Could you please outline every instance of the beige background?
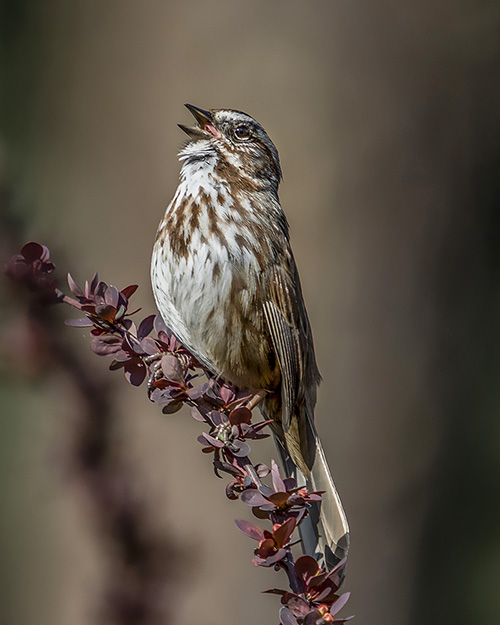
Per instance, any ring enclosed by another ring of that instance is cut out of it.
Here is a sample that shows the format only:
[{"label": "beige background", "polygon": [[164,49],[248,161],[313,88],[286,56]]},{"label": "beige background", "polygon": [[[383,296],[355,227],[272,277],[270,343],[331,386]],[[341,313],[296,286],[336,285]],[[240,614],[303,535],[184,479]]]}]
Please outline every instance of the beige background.
[{"label": "beige background", "polygon": [[[175,124],[189,121],[184,101],[206,108],[238,108],[254,115],[279,147],[284,175],[280,196],[289,220],[323,378],[316,418],[352,528],[352,551],[345,588],[353,593],[346,613],[356,613],[358,624],[455,623],[495,624],[499,618],[498,441],[498,205],[500,11],[494,2],[322,0],[174,1],[144,0],[52,0],[44,2],[4,2],[6,52],[3,139],[8,210],[22,223],[22,238],[47,242],[62,273],[68,268],[80,283],[98,268],[102,279],[121,287],[137,281],[141,286],[135,300],[148,312],[154,309],[149,283],[149,257],[156,226],[176,187],[179,166],[175,155],[184,137]],[[4,306],[3,414],[0,557],[5,576],[1,621],[10,625],[83,625],[91,622],[104,558],[82,490],[65,467],[64,450],[74,411],[56,372],[44,379],[39,368],[31,372],[15,334],[14,305]],[[250,564],[252,543],[234,529],[233,519],[247,513],[239,503],[228,502],[196,440],[199,425],[186,414],[163,418],[140,390],[130,388],[100,360],[89,355],[89,365],[113,379],[122,424],[120,444],[133,461],[160,523],[189,555],[179,588],[168,598],[175,625],[277,623],[277,598],[259,594],[262,589],[286,583]],[[87,336],[61,325],[61,330],[87,354]]]}]

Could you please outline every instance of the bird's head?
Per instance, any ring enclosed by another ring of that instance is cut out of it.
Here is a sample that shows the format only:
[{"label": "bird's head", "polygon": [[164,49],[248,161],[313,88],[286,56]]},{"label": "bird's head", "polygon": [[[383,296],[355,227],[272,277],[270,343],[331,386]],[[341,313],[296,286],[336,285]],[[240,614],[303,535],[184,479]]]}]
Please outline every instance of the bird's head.
[{"label": "bird's head", "polygon": [[194,126],[178,125],[190,138],[186,150],[193,156],[215,152],[228,166],[233,167],[241,174],[259,180],[269,179],[277,185],[282,177],[278,153],[277,149],[261,125],[253,118],[247,114],[240,111],[225,109],[204,110],[189,104],[185,105],[193,115],[198,124]]}]

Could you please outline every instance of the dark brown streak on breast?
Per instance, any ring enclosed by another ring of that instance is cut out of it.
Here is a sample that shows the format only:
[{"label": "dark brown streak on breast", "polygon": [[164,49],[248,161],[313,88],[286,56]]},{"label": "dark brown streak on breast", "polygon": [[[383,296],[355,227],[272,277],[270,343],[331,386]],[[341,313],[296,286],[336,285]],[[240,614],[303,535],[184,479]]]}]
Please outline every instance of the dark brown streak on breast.
[{"label": "dark brown streak on breast", "polygon": [[213,278],[214,280],[220,277],[221,271],[220,265],[219,262],[215,262],[213,266]]},{"label": "dark brown streak on breast", "polygon": [[191,205],[191,214],[189,223],[191,231],[193,231],[199,228],[200,224],[199,223],[199,216],[201,212],[201,208],[199,204],[198,204],[194,202]]},{"label": "dark brown streak on breast", "polygon": [[219,225],[221,221],[213,204],[211,197],[203,189],[200,194],[200,201],[206,208],[208,223],[208,235],[217,237],[223,246],[227,247],[227,240]]},{"label": "dark brown streak on breast", "polygon": [[193,231],[193,226],[189,231],[184,225],[190,208],[193,215],[197,209],[199,213],[199,208],[193,203],[189,202],[187,198],[183,198],[180,202],[173,207],[164,227],[169,234],[171,252],[178,258],[187,258],[188,254],[191,235]]}]

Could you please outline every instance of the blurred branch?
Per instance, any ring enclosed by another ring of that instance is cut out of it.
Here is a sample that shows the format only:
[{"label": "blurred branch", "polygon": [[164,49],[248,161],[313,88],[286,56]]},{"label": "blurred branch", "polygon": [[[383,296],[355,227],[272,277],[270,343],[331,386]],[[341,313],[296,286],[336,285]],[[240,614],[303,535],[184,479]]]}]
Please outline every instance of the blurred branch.
[{"label": "blurred branch", "polygon": [[[178,554],[165,530],[160,531],[151,523],[156,517],[155,506],[140,483],[140,478],[117,445],[116,428],[117,422],[110,399],[109,385],[94,375],[73,350],[60,339],[59,323],[50,312],[54,309],[41,305],[57,300],[56,283],[50,276],[53,266],[49,261],[32,259],[37,268],[34,272],[15,276],[31,291],[32,301],[27,310],[30,339],[44,346],[44,357],[50,357],[50,364],[58,369],[64,377],[64,384],[70,388],[75,397],[74,404],[78,417],[72,435],[72,444],[67,456],[73,475],[84,485],[105,550],[107,568],[102,596],[97,603],[97,616],[93,622],[117,625],[166,625],[170,620],[165,599],[171,593]],[[39,248],[31,246],[32,251]],[[9,265],[7,274],[13,266]]]}]

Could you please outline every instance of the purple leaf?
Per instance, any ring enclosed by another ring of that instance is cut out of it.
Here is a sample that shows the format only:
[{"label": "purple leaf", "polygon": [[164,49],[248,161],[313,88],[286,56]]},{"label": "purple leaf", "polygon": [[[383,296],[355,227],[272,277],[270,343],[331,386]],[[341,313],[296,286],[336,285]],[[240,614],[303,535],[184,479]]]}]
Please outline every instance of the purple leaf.
[{"label": "purple leaf", "polygon": [[329,571],[328,576],[330,578],[331,578],[342,569],[345,565],[347,561],[347,557],[345,557],[339,562]]},{"label": "purple leaf", "polygon": [[138,328],[137,333],[137,338],[142,339],[149,335],[153,329],[154,321],[156,315],[149,315],[142,320]]},{"label": "purple leaf", "polygon": [[210,434],[203,432],[200,436],[205,439],[205,444],[208,442],[210,445],[215,447],[220,448],[224,447],[224,443],[221,441],[211,436]]},{"label": "purple leaf", "polygon": [[310,610],[310,604],[301,597],[293,593],[288,593],[283,597],[282,602],[293,612],[294,616],[301,617],[305,616]]},{"label": "purple leaf", "polygon": [[229,463],[219,460],[214,461],[214,466],[221,471],[223,471],[235,477],[242,477],[244,474],[242,470],[238,467]]},{"label": "purple leaf", "polygon": [[187,391],[187,394],[189,398],[195,401],[201,397],[205,394],[209,387],[209,383],[205,383],[197,385],[191,388]]},{"label": "purple leaf", "polygon": [[264,484],[263,483],[260,487],[259,485],[259,491],[263,496],[267,498],[273,494],[274,494],[274,490]]},{"label": "purple leaf", "polygon": [[89,292],[89,294],[94,294],[96,289],[99,282],[98,274],[97,271],[94,275],[90,285]]},{"label": "purple leaf", "polygon": [[217,411],[211,411],[210,410],[209,415],[214,424],[218,426],[224,423],[227,423],[227,418],[225,414],[221,412]]},{"label": "purple leaf", "polygon": [[256,471],[258,476],[262,478],[267,476],[270,472],[268,467],[264,464],[263,463],[259,463],[259,464],[255,466]]},{"label": "purple leaf", "polygon": [[343,608],[349,599],[350,595],[350,592],[347,592],[343,594],[335,601],[330,610],[330,613],[334,616]]},{"label": "purple leaf", "polygon": [[140,340],[140,345],[142,352],[143,352],[149,355],[154,355],[158,353],[158,349],[156,344],[154,340],[150,337],[147,337]]},{"label": "purple leaf", "polygon": [[242,493],[241,500],[246,504],[253,507],[256,507],[268,504],[268,500],[264,498],[264,496],[255,489],[251,489]]},{"label": "purple leaf", "polygon": [[168,336],[169,332],[163,319],[159,313],[155,317],[154,322],[154,326],[155,332],[156,332],[158,336],[160,332],[164,332],[167,336],[168,339]]},{"label": "purple leaf", "polygon": [[90,345],[91,350],[98,355],[104,356],[107,355],[114,354],[121,350],[122,342],[122,338],[110,335],[100,335],[92,338]]},{"label": "purple leaf", "polygon": [[117,288],[113,286],[109,286],[106,290],[104,294],[105,302],[110,306],[116,309],[118,308],[119,296]]},{"label": "purple leaf", "polygon": [[251,452],[251,447],[245,442],[238,439],[235,439],[229,447],[234,455],[238,457],[244,457],[248,456]]},{"label": "purple leaf", "polygon": [[274,594],[282,596],[289,594],[288,591],[280,589],[275,588],[264,591],[262,591],[264,595],[265,594]]},{"label": "purple leaf", "polygon": [[[194,419],[201,422],[205,422],[205,418],[203,416],[197,408],[193,406],[192,408],[191,406],[191,414]],[[189,392],[188,390],[188,394],[189,396]]]},{"label": "purple leaf", "polygon": [[331,586],[327,586],[315,597],[315,601],[319,602],[328,601],[328,599],[331,595],[333,596],[335,592],[335,588]]},{"label": "purple leaf", "polygon": [[286,607],[282,607],[279,612],[279,616],[281,625],[298,625],[298,621],[297,620],[290,610]]},{"label": "purple leaf", "polygon": [[67,274],[67,279],[69,287],[73,294],[78,297],[84,297],[84,294],[80,287],[77,284],[72,277],[70,273]]},{"label": "purple leaf", "polygon": [[163,407],[162,409],[162,413],[165,414],[173,414],[177,412],[181,409],[183,405],[183,401],[180,399],[176,399],[171,402]]},{"label": "purple leaf", "polygon": [[234,397],[234,390],[230,387],[225,384],[220,387],[219,391],[219,395],[222,400],[224,404],[228,404]]},{"label": "purple leaf", "polygon": [[280,492],[286,492],[285,485],[280,475],[278,466],[275,461],[271,458],[271,473],[273,485],[275,491]]},{"label": "purple leaf", "polygon": [[166,354],[161,361],[161,365],[164,375],[167,379],[180,385],[184,385],[184,372],[181,364],[179,360],[175,355],[171,354]]},{"label": "purple leaf", "polygon": [[317,621],[321,619],[321,614],[318,609],[314,609],[307,614],[303,622],[304,625],[316,625]]},{"label": "purple leaf", "polygon": [[237,524],[238,529],[251,538],[259,542],[264,539],[264,533],[262,529],[256,525],[248,521],[244,520],[235,520],[236,526]]},{"label": "purple leaf", "polygon": [[100,281],[97,286],[95,291],[96,301],[99,300],[99,303],[104,303],[105,299],[104,300],[105,293],[108,287],[108,286],[105,282],[101,281]]},{"label": "purple leaf", "polygon": [[67,320],[66,319],[65,324],[72,327],[90,327],[94,325],[90,319],[86,317],[87,318],[71,319]]},{"label": "purple leaf", "polygon": [[140,386],[144,380],[146,375],[146,368],[142,365],[136,364],[128,366],[128,362],[125,366],[125,376],[127,380],[131,385],[136,386]]}]

